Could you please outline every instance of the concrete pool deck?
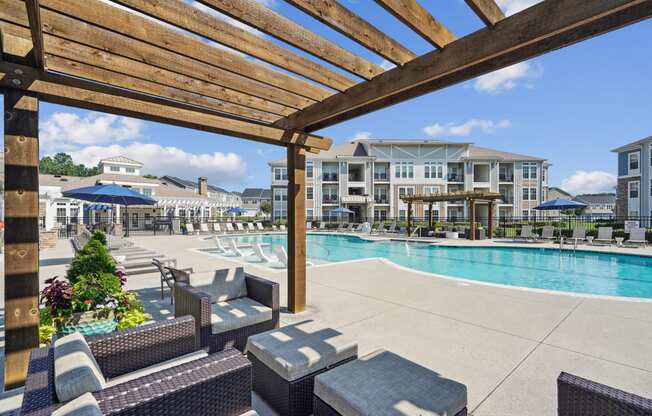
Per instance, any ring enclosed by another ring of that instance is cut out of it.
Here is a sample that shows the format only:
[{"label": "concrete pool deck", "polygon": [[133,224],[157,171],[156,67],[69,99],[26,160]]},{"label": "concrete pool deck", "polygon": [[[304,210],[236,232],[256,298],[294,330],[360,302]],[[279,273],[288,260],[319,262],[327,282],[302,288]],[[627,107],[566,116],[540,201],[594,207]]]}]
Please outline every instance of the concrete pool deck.
[{"label": "concrete pool deck", "polygon": [[[482,416],[512,414],[527,415],[556,415],[556,379],[560,371],[566,371],[648,397],[652,397],[652,302],[601,298],[517,289],[435,277],[397,267],[377,258],[358,261],[320,265],[308,269],[308,307],[306,312],[296,315],[282,313],[281,322],[285,324],[313,318],[358,339],[361,356],[383,347],[468,386],[470,414]],[[180,267],[193,267],[195,271],[207,271],[241,264],[230,259],[208,256],[195,249],[212,247],[212,243],[197,236],[131,237],[136,245],[149,248],[178,259]],[[168,294],[161,302],[158,273],[129,277],[128,288],[139,292],[148,310],[156,320],[174,316]],[[72,253],[67,240],[61,240],[55,249],[42,252],[41,279],[63,274]],[[286,305],[285,273],[247,264],[247,271],[281,283],[281,306]],[[652,254],[652,249],[628,249],[588,246],[593,249]],[[263,402],[254,397],[255,406],[261,415],[274,415]],[[471,245],[506,244],[486,241],[474,242],[459,240],[455,244]],[[20,401],[15,397],[0,403],[0,414],[3,408]],[[547,242],[537,247],[555,247]]]}]

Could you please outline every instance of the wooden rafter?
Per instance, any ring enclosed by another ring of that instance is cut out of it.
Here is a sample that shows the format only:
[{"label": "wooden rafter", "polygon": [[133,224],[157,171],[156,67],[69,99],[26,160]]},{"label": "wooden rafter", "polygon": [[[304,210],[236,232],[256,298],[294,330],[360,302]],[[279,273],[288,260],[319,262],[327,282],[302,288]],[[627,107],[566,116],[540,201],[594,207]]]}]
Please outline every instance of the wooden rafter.
[{"label": "wooden rafter", "polygon": [[201,3],[244,23],[290,44],[296,47],[361,77],[368,80],[382,73],[383,69],[379,66],[351,53],[309,30],[301,26],[255,1],[247,0],[197,0]]},{"label": "wooden rafter", "polygon": [[473,10],[478,16],[487,26],[492,27],[498,22],[505,18],[505,16],[503,12],[494,0],[465,0],[466,2]]},{"label": "wooden rafter", "polygon": [[402,65],[417,57],[414,53],[345,7],[339,4],[337,0],[285,0],[316,19],[338,31],[353,40],[382,56],[389,61],[398,65]]},{"label": "wooden rafter", "polygon": [[427,41],[438,48],[442,48],[451,42],[455,40],[455,36],[443,25],[439,22],[424,8],[419,4],[417,0],[376,0],[376,2],[422,37]]},{"label": "wooden rafter", "polygon": [[49,73],[41,70],[0,60],[0,87],[16,89],[38,94],[41,100],[59,104],[122,115],[152,121],[160,122],[277,145],[296,144],[304,148],[322,150],[329,149],[332,140],[314,135],[297,133],[287,134],[285,130],[263,125],[206,113],[194,110],[173,107],[160,103],[132,98],[129,92],[112,86],[104,85],[62,75]]},{"label": "wooden rafter", "polygon": [[[166,49],[180,55],[195,59],[242,77],[246,77],[315,101],[321,100],[331,95],[331,91],[288,75],[247,59],[223,48],[219,48],[151,20],[96,0],[41,0],[41,6],[76,18],[111,31]],[[43,22],[49,25],[52,14],[46,15],[43,10]],[[79,27],[79,21],[75,26]],[[77,40],[84,43],[82,39]]]},{"label": "wooden rafter", "polygon": [[596,1],[574,0],[547,0],[521,12],[506,18],[493,28],[485,28],[455,41],[442,50],[437,50],[421,56],[402,67],[390,70],[370,81],[353,87],[344,94],[338,94],[275,123],[280,127],[308,131],[312,131],[380,109],[440,89],[462,82],[493,71],[578,42],[609,31],[652,17],[652,0],[608,0]]},{"label": "wooden rafter", "polygon": [[343,91],[355,85],[354,81],[343,75],[293,52],[246,30],[235,26],[204,11],[178,0],[160,0],[154,1],[130,0],[113,0],[118,3],[153,17],[224,45],[322,84],[338,91]]},{"label": "wooden rafter", "polygon": [[44,52],[42,28],[40,12],[39,0],[25,0],[26,7],[31,35],[33,45],[32,58],[35,66],[39,68],[44,68]]}]

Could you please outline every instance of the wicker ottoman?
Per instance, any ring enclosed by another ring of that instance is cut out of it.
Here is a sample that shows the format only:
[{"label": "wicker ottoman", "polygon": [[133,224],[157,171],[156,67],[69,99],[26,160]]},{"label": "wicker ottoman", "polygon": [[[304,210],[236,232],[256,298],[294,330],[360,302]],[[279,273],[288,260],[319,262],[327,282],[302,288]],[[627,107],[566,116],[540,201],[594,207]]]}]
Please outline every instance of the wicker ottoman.
[{"label": "wicker ottoman", "polygon": [[315,377],[314,389],[314,416],[413,416],[466,416],[467,392],[464,385],[444,377],[388,351],[381,350]]},{"label": "wicker ottoman", "polygon": [[333,329],[325,327],[313,321],[308,321],[287,326],[249,337],[245,351],[252,363],[253,375],[253,390],[281,415],[299,416],[312,414],[313,406],[313,389],[315,376],[337,366],[356,359],[357,355],[357,344]]}]

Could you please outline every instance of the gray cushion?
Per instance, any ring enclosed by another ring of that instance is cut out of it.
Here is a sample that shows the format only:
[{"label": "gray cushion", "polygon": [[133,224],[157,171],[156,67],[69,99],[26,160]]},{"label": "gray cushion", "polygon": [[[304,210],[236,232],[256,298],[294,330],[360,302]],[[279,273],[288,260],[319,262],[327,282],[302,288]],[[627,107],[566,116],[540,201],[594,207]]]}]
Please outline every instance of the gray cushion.
[{"label": "gray cushion", "polygon": [[319,375],[315,379],[314,394],[344,416],[364,416],[369,415],[382,416],[453,416],[466,407],[467,399],[467,388],[462,384],[444,377],[430,370],[388,351],[379,350],[363,358],[332,369]]},{"label": "gray cushion", "polygon": [[244,298],[232,299],[228,301],[215,303],[211,305],[211,317],[212,333],[216,334],[268,321],[272,319],[272,309],[257,302],[249,298],[243,297]]},{"label": "gray cushion", "polygon": [[247,296],[246,282],[244,271],[242,267],[231,269],[223,269],[212,272],[203,272],[190,274],[189,278],[189,282],[191,286],[211,295],[211,302],[220,302]]},{"label": "gray cushion", "polygon": [[95,392],[103,389],[106,383],[99,367],[83,335],[79,333],[74,333],[58,339],[54,342],[54,355],[55,391],[60,402],[65,402],[76,398],[87,392]]},{"label": "gray cushion", "polygon": [[91,393],[86,393],[71,401],[52,412],[51,416],[102,416],[102,413],[96,400]]},{"label": "gray cushion", "polygon": [[357,343],[333,329],[325,327],[313,321],[307,321],[287,326],[249,337],[247,343],[245,351],[253,355],[284,379],[290,381],[295,380],[357,355]]},{"label": "gray cushion", "polygon": [[142,377],[187,363],[206,357],[209,354],[204,350],[200,350],[177,357],[173,359],[169,360],[135,371],[107,380],[106,386],[110,387],[130,381]]}]

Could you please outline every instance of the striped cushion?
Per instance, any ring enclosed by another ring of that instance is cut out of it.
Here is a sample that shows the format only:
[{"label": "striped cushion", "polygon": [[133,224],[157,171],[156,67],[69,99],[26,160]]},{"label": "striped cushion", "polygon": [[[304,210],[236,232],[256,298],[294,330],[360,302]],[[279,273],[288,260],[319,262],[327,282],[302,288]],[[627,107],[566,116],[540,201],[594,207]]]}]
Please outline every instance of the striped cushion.
[{"label": "striped cushion", "polygon": [[105,379],[83,335],[79,333],[74,333],[58,339],[54,342],[54,356],[55,390],[60,403],[75,399],[87,392],[95,392],[103,389],[106,385]]}]

